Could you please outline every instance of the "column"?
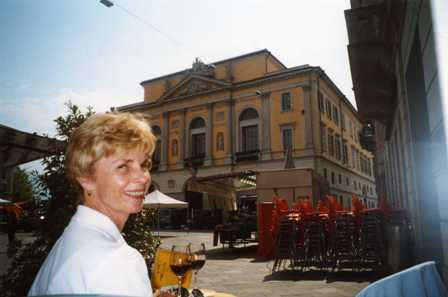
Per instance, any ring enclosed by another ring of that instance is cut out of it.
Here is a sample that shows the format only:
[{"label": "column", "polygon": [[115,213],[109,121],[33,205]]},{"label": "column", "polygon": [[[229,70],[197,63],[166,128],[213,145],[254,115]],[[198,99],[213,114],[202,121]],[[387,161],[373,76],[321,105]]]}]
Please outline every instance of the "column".
[{"label": "column", "polygon": [[169,144],[169,138],[168,140],[169,131],[168,112],[164,112],[162,116],[162,122],[163,122],[162,126],[161,151],[161,155],[160,170],[163,171],[167,169],[168,156]]},{"label": "column", "polygon": [[228,147],[227,153],[228,152],[223,164],[230,165],[232,164],[233,157],[235,152],[234,148],[235,138],[234,140],[235,135],[233,132],[233,109],[234,109],[232,97],[231,96],[228,102],[228,107],[226,111],[227,115],[227,121],[226,125],[227,131],[227,138],[226,136],[224,140],[225,142],[225,147]]},{"label": "column", "polygon": [[211,166],[213,162],[212,158],[213,144],[213,103],[207,105],[208,126],[207,124],[206,128],[206,154],[204,162],[205,167],[206,166]]},{"label": "column", "polygon": [[261,160],[271,160],[271,121],[270,96],[271,92],[264,92],[261,96],[262,105],[261,112],[261,128],[260,126],[261,132]]},{"label": "column", "polygon": [[303,88],[302,86],[304,97],[304,111],[303,109],[304,114],[305,130],[304,128],[305,134],[305,149],[312,149],[313,147],[313,134],[312,119],[311,98],[311,87],[309,86],[304,86]]},{"label": "column", "polygon": [[183,109],[180,123],[179,147],[179,160],[177,166],[179,168],[184,168],[184,160],[187,156],[186,151],[186,145],[185,145],[187,141],[186,134],[186,109]]},{"label": "column", "polygon": [[182,136],[184,141],[182,145],[183,145],[183,159],[188,158],[190,157],[189,144],[190,140],[189,133],[189,127],[187,127],[186,115],[187,111],[185,108],[183,111],[183,127]]}]

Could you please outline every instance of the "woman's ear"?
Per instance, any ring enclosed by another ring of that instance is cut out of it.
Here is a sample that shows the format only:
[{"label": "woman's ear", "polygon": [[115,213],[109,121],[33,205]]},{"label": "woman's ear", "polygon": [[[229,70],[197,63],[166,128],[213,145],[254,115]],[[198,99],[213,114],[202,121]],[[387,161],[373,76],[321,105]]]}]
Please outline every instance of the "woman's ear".
[{"label": "woman's ear", "polygon": [[77,180],[83,189],[83,190],[87,192],[91,192],[95,190],[96,186],[94,179],[90,177],[78,177]]}]

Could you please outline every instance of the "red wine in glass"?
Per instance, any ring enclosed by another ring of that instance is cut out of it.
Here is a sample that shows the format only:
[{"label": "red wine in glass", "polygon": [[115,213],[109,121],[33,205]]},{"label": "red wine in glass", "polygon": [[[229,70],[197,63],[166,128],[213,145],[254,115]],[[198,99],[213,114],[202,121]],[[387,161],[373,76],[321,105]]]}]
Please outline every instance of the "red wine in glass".
[{"label": "red wine in glass", "polygon": [[191,267],[194,271],[194,289],[197,289],[197,272],[204,266],[206,259],[206,252],[205,245],[206,244],[202,243],[200,245],[196,245],[192,244],[189,245],[190,259]]},{"label": "red wine in glass", "polygon": [[171,263],[170,266],[171,269],[176,276],[179,277],[183,278],[189,269],[192,268],[194,269],[191,264],[187,263],[177,263],[175,264]]},{"label": "red wine in glass", "polygon": [[204,265],[205,263],[205,259],[194,259],[194,257],[193,255],[193,260],[191,262],[191,268],[196,271],[200,270]]},{"label": "red wine in glass", "polygon": [[178,278],[178,287],[177,296],[180,297],[181,295],[182,282],[183,278],[187,272],[191,267],[190,257],[189,246],[179,246],[173,245],[171,250],[170,261],[170,267],[173,272]]}]

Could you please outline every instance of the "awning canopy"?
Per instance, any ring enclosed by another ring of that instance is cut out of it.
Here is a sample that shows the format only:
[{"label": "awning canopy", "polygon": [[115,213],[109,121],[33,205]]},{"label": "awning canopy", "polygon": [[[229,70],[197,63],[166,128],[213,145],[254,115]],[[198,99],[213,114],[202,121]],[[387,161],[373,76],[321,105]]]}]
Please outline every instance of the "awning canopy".
[{"label": "awning canopy", "polygon": [[55,139],[25,132],[0,124],[0,167],[8,168],[33,161],[55,153],[57,149],[64,146],[64,142]]},{"label": "awning canopy", "polygon": [[155,190],[149,194],[145,196],[145,199],[143,203],[144,207],[149,208],[186,208],[188,207],[188,203],[170,197],[157,190]]}]

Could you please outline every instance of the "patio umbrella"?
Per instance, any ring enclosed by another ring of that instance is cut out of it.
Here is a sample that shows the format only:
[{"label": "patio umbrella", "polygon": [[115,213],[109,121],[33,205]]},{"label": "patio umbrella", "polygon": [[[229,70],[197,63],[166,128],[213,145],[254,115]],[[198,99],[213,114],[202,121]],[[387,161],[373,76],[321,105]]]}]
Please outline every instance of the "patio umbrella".
[{"label": "patio umbrella", "polygon": [[154,190],[154,191],[146,195],[144,200],[143,205],[146,208],[152,208],[157,209],[157,223],[158,231],[160,228],[160,218],[159,209],[164,208],[164,209],[169,208],[186,208],[188,207],[188,203],[183,201],[178,200],[168,196],[161,192],[157,190]]},{"label": "patio umbrella", "polygon": [[7,212],[13,212],[18,219],[22,211],[22,208],[17,204],[9,200],[4,199],[0,198],[0,209],[4,209]]},{"label": "patio umbrella", "polygon": [[0,198],[0,205],[7,204],[12,204],[12,201]]}]

